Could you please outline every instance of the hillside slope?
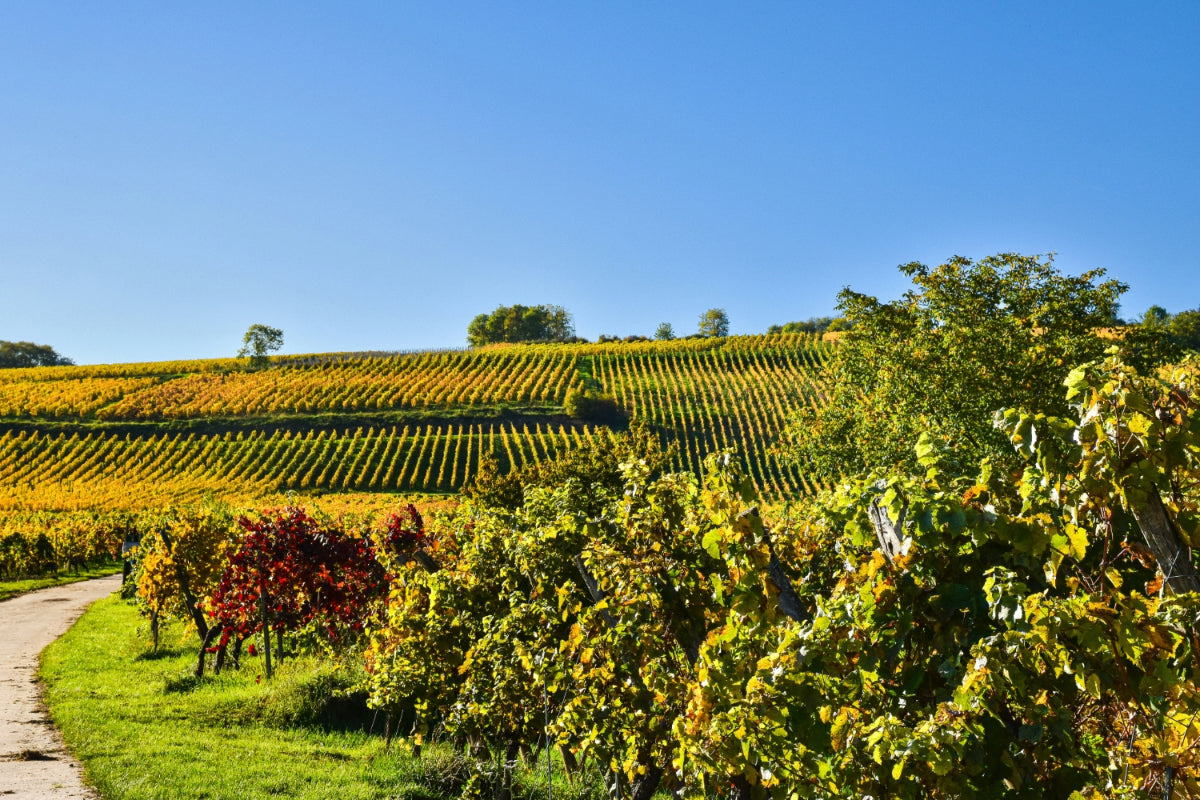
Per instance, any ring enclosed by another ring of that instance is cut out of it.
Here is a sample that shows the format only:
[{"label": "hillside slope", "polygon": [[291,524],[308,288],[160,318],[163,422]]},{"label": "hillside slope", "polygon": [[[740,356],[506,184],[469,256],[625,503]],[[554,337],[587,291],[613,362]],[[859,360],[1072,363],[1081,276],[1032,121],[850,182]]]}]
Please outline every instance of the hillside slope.
[{"label": "hillside slope", "polygon": [[545,459],[587,437],[610,435],[609,424],[567,418],[562,407],[569,392],[585,388],[612,397],[624,420],[644,420],[665,442],[677,444],[676,470],[697,470],[705,453],[725,448],[738,450],[763,497],[777,501],[812,489],[804,475],[776,460],[769,446],[798,407],[822,401],[818,370],[831,345],[805,335],[779,335],[596,345],[514,345],[466,351],[284,357],[265,370],[248,372],[240,361],[224,360],[6,370],[0,373],[0,508],[43,509],[155,505],[214,496],[263,497],[283,491],[453,492],[469,481],[485,454],[491,453],[505,470]]}]

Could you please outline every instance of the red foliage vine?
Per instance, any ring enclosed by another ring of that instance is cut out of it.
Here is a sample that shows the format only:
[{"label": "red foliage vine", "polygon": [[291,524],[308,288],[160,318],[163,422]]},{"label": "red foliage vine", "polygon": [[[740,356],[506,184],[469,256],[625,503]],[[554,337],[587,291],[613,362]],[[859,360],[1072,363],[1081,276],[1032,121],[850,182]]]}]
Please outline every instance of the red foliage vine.
[{"label": "red foliage vine", "polygon": [[387,579],[367,539],[350,536],[334,525],[316,520],[299,507],[265,511],[257,519],[241,516],[237,522],[245,531],[208,603],[209,614],[223,631],[215,649],[223,648],[231,638],[243,640],[263,630],[262,599],[265,595],[270,629],[281,633],[313,627],[316,632],[324,635],[331,644],[343,641],[346,637],[361,634],[375,601],[386,592]]}]

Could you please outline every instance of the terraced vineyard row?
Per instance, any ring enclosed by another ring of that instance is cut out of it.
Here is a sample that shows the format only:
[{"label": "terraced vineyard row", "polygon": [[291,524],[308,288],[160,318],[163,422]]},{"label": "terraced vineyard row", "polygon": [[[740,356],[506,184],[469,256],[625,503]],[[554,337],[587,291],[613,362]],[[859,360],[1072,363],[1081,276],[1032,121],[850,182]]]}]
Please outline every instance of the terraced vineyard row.
[{"label": "terraced vineyard row", "polygon": [[103,408],[129,395],[156,385],[157,378],[143,377],[73,377],[53,380],[0,381],[0,418],[47,417],[72,416],[91,417]]},{"label": "terraced vineyard row", "polygon": [[698,472],[705,454],[732,447],[744,459],[759,494],[768,499],[790,498],[817,488],[795,467],[783,463],[770,449],[784,427],[800,408],[821,402],[822,390],[816,371],[825,349],[814,347],[802,349],[739,349],[643,354],[627,352],[591,357],[592,374],[605,393],[614,397],[633,417],[645,420],[668,441],[676,442],[679,451],[674,468]]},{"label": "terraced vineyard row", "polygon": [[68,367],[58,380],[48,381],[37,370],[22,370],[26,379],[0,380],[0,417],[92,417],[103,420],[160,420],[270,415],[284,413],[355,413],[417,408],[533,404],[560,405],[568,391],[578,382],[574,355],[569,349],[525,348],[480,352],[445,352],[300,363],[259,371],[202,371],[173,376],[75,377]]},{"label": "terraced vineyard row", "polygon": [[580,385],[577,358],[631,355],[660,357],[717,352],[725,353],[794,352],[823,347],[808,336],[774,335],[619,344],[573,345],[518,345],[471,351],[438,351],[390,355],[290,357],[276,360],[274,368],[248,372],[243,361],[224,359],[137,364],[0,370],[0,419],[93,419],[119,421],[143,421],[316,413],[367,413],[408,409],[472,407],[503,405],[560,405],[569,390]]},{"label": "terraced vineyard row", "polygon": [[[780,335],[642,343],[508,346],[482,350],[391,355],[296,357],[261,371],[201,369],[211,362],[174,362],[171,366],[193,368],[189,374],[113,369],[110,375],[90,367],[0,372],[0,415],[11,432],[0,436],[0,508],[87,508],[91,497],[98,507],[163,505],[210,495],[253,498],[285,490],[335,492],[451,492],[459,489],[474,475],[483,451],[496,454],[502,470],[546,458],[598,430],[579,423],[564,427],[562,404],[570,389],[586,386],[612,396],[627,418],[646,421],[663,439],[679,446],[674,469],[698,471],[705,454],[728,448],[738,452],[765,501],[781,500],[817,489],[800,468],[781,462],[772,452],[773,443],[797,410],[823,401],[818,368],[833,344],[805,336]],[[305,413],[338,413],[340,434],[305,424]],[[389,420],[382,412],[410,409],[436,409],[437,420],[401,415]],[[102,433],[84,423],[119,421],[127,435]],[[185,420],[205,420],[206,435],[177,433]],[[484,421],[502,407],[511,409],[498,421]],[[55,427],[37,425],[51,417]]]},{"label": "terraced vineyard row", "polygon": [[285,491],[444,492],[459,490],[476,470],[485,453],[492,453],[503,471],[547,459],[591,436],[611,436],[609,430],[584,426],[490,423],[486,424],[411,426],[338,432],[323,431],[297,435],[286,432],[230,436],[167,435],[144,438],[116,435],[48,435],[11,433],[0,436],[0,509],[34,508],[61,509],[119,507],[122,494],[130,506],[150,507],[163,502],[194,502],[209,494],[224,497],[253,497]]}]

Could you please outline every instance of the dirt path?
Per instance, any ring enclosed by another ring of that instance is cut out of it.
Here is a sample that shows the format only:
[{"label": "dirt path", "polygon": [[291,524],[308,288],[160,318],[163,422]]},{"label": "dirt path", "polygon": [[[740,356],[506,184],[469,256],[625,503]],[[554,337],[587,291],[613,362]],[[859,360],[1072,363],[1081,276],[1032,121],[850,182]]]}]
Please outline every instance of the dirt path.
[{"label": "dirt path", "polygon": [[0,602],[0,797],[4,800],[59,800],[67,798],[96,798],[96,794],[82,784],[81,768],[65,749],[59,731],[54,728],[40,699],[36,673],[41,650],[68,630],[89,604],[117,590],[122,580],[118,575],[41,590]]}]

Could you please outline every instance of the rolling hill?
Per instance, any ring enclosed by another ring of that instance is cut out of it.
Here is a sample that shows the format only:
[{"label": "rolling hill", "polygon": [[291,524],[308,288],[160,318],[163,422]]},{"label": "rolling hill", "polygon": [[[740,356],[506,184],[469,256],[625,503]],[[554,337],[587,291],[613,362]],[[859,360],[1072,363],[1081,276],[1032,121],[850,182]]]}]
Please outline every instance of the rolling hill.
[{"label": "rolling hill", "polygon": [[[764,500],[780,500],[815,488],[803,473],[772,455],[771,444],[798,407],[821,402],[819,369],[832,344],[802,333],[653,342],[495,346],[473,350],[274,357],[271,368],[253,371],[236,359],[0,370],[0,509],[47,510],[154,506],[206,497],[266,498],[285,491],[378,493],[455,492],[468,482],[487,452],[496,458],[503,470],[546,459],[588,437],[607,436],[632,420],[640,420],[677,449],[674,469],[697,470],[705,453],[728,447],[738,451]],[[609,397],[615,414],[593,420],[569,418],[563,407],[570,392]]]}]

